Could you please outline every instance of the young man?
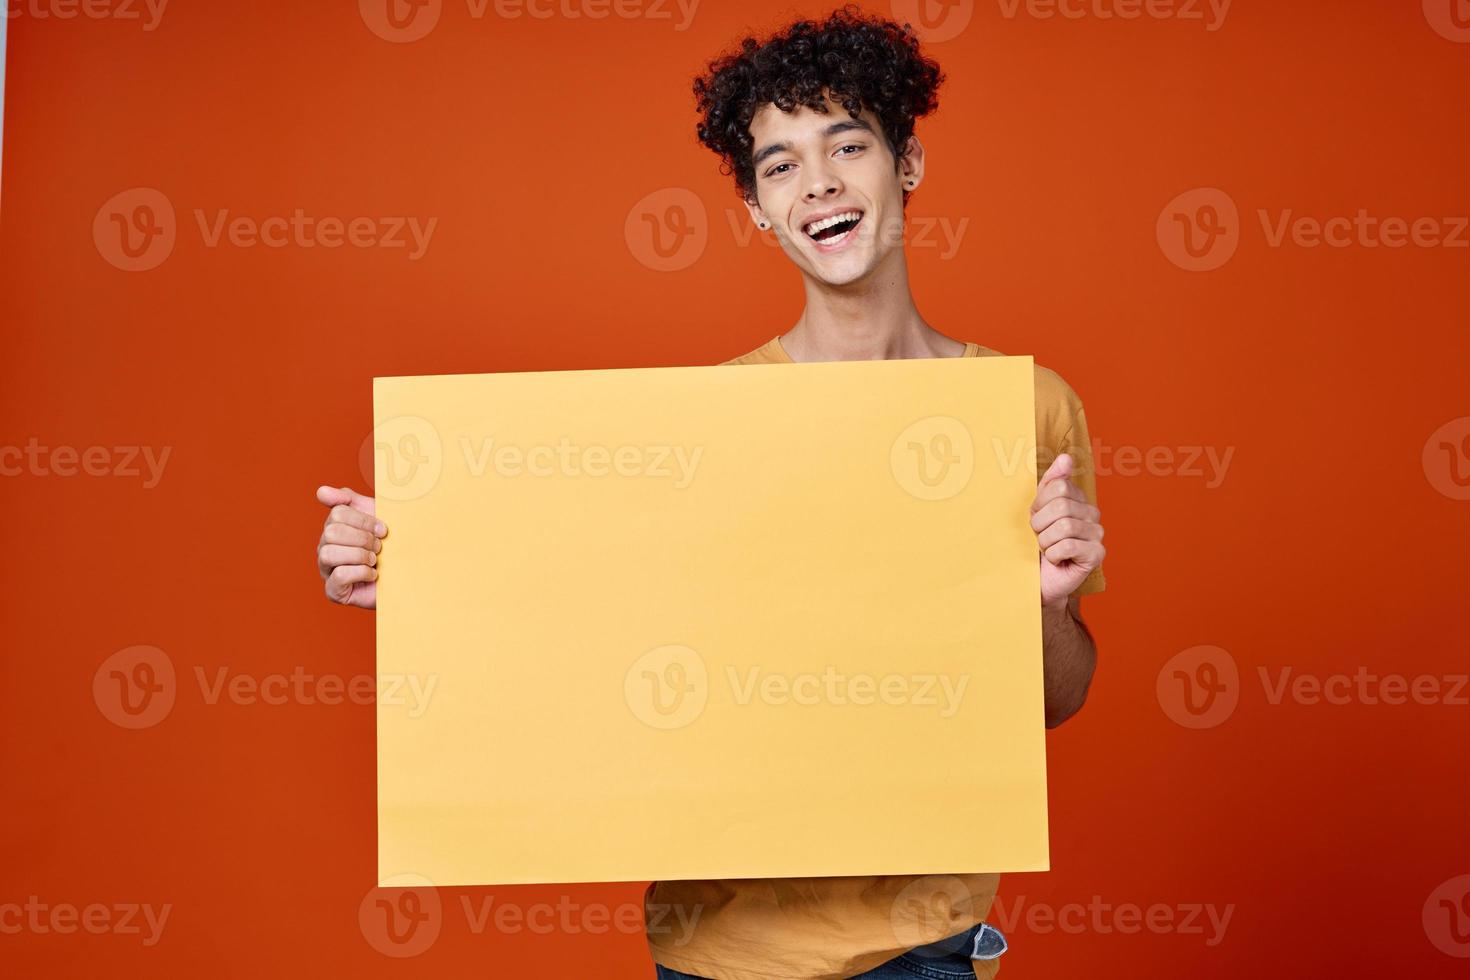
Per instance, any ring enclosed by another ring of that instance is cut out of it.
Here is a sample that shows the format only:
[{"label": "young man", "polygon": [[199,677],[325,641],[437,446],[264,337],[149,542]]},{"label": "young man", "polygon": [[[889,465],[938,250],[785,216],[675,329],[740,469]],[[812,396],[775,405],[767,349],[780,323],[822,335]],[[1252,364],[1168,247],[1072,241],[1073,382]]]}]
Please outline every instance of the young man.
[{"label": "young man", "polygon": [[[819,23],[801,20],[763,42],[747,38],[739,51],[716,60],[693,87],[702,117],[698,138],[722,156],[757,227],[772,230],[803,277],[806,307],[791,329],[729,364],[997,355],[997,351],[948,337],[923,320],[910,293],[902,235],[905,205],[924,177],[925,150],[913,133],[915,120],[933,111],[943,74],[920,50],[911,30],[846,7]],[[993,976],[1007,943],[998,930],[983,921],[999,884],[995,874],[655,882],[645,901],[698,924],[690,933],[648,929],[648,939],[660,980],[816,980]],[[1029,513],[1040,555],[1046,725],[1054,728],[1081,708],[1093,672],[1096,648],[1080,616],[1080,596],[1103,590],[1103,550],[1086,423],[1080,399],[1059,375],[1038,365],[1034,376],[1038,464],[1048,461]],[[373,516],[373,501],[344,488],[321,487],[317,498],[332,509],[318,544],[318,561],[329,599],[372,609],[376,558],[386,529]],[[915,813],[915,828],[922,833],[923,814]]]}]

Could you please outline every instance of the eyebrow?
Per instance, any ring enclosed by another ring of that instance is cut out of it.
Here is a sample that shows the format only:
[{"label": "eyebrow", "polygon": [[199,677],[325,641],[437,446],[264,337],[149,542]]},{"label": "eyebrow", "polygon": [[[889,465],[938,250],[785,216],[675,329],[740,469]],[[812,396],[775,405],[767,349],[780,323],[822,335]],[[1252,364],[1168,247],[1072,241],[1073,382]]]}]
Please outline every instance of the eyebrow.
[{"label": "eyebrow", "polygon": [[[821,137],[826,139],[847,131],[862,131],[875,135],[873,129],[864,119],[847,119],[830,124],[822,130]],[[791,144],[787,142],[779,142],[765,146],[754,155],[752,162],[752,167],[758,167],[764,160],[773,155],[791,150]]]}]

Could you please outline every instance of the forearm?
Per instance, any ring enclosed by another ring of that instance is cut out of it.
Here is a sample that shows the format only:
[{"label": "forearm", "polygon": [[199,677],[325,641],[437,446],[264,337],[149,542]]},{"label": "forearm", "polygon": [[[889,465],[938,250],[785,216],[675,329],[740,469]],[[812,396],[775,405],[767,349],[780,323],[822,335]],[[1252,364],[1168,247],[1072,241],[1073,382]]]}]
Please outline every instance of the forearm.
[{"label": "forearm", "polygon": [[1045,707],[1045,721],[1047,728],[1054,728],[1078,711],[1084,702],[1096,663],[1096,649],[1092,636],[1078,614],[1078,600],[1070,597],[1056,606],[1042,605],[1043,659]]}]

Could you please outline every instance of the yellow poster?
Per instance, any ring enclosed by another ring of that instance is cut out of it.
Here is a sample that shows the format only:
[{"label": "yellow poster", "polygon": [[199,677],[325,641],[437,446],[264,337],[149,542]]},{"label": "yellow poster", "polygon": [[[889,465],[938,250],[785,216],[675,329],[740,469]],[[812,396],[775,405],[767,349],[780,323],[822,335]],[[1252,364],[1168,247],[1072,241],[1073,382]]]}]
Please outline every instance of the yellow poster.
[{"label": "yellow poster", "polygon": [[376,511],[390,529],[380,556],[376,621],[379,881],[410,875],[441,885],[1026,871],[1048,868],[1038,550],[1028,517],[1036,485],[1032,358],[989,357],[375,378]]}]

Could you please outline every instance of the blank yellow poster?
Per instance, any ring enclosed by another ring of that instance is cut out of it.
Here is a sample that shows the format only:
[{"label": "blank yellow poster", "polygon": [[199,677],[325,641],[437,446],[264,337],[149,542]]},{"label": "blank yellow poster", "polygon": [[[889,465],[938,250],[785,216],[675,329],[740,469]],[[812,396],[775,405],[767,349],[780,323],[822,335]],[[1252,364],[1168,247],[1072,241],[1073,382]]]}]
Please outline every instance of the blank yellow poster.
[{"label": "blank yellow poster", "polygon": [[377,625],[379,880],[415,875],[438,885],[1044,870],[1048,866],[1038,552],[1028,515],[1036,483],[1032,358],[986,357],[382,378],[374,379],[377,512],[390,528],[379,561]]}]

